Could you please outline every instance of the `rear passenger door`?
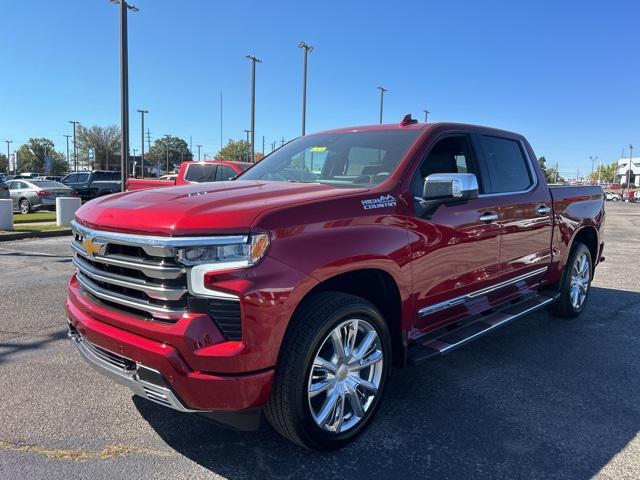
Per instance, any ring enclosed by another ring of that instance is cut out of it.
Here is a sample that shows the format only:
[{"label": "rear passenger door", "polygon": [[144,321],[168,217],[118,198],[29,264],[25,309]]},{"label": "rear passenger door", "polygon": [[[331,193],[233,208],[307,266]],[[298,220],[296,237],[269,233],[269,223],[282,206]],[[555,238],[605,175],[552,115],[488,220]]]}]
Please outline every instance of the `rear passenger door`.
[{"label": "rear passenger door", "polygon": [[216,173],[215,181],[224,181],[233,180],[238,174],[230,167],[226,165],[218,165]]},{"label": "rear passenger door", "polygon": [[551,260],[552,208],[550,193],[546,183],[538,180],[538,170],[535,166],[536,159],[524,141],[516,136],[499,136],[478,134],[473,137],[481,154],[483,182],[487,191],[480,196],[486,198],[494,198],[499,206],[498,213],[498,224],[500,228],[500,251],[499,255],[501,280],[512,280],[522,277],[523,286],[532,284],[541,277]]}]

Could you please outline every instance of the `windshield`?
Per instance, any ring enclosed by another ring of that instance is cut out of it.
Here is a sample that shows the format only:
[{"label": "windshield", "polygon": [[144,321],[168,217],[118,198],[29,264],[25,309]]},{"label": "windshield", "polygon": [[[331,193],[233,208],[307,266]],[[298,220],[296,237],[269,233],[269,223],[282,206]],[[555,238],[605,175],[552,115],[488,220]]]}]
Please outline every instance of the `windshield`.
[{"label": "windshield", "polygon": [[376,185],[384,181],[393,171],[420,134],[421,130],[378,130],[372,131],[351,132],[311,135],[299,138],[283,146],[240,175],[237,180],[246,180],[286,181],[304,183],[320,183],[340,187],[350,188]]}]

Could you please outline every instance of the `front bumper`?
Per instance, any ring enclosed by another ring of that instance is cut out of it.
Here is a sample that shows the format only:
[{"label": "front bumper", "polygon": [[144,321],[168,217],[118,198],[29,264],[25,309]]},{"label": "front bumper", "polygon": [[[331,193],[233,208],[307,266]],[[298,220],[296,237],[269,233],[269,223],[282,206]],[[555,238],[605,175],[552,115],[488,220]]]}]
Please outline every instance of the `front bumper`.
[{"label": "front bumper", "polygon": [[98,320],[78,308],[68,298],[65,305],[69,322],[69,336],[85,360],[94,368],[121,384],[128,386],[135,394],[159,404],[184,412],[206,412],[219,411],[227,413],[257,409],[266,403],[270,393],[273,375],[273,369],[243,374],[223,375],[192,370],[176,349],[170,345],[146,338]]}]

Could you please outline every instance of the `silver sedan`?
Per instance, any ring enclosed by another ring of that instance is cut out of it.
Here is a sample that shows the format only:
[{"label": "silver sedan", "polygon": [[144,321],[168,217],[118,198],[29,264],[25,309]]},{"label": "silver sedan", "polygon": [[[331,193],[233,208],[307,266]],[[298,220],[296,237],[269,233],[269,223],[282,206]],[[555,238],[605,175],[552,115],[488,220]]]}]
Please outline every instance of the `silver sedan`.
[{"label": "silver sedan", "polygon": [[26,214],[42,208],[55,209],[56,197],[65,197],[76,196],[76,192],[72,189],[58,182],[43,180],[34,180],[18,179],[6,182],[9,189],[10,197],[13,202],[13,210],[23,214]]}]

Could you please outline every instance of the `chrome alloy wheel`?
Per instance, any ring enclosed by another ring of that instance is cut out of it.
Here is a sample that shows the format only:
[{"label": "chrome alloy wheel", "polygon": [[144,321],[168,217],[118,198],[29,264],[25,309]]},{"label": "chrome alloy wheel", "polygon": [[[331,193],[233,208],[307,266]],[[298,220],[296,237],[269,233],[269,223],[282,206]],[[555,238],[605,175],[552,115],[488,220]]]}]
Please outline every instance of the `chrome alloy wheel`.
[{"label": "chrome alloy wheel", "polygon": [[586,253],[583,253],[576,257],[571,273],[570,292],[570,300],[573,308],[577,310],[581,308],[586,298],[589,286],[590,276],[590,264],[589,259]]},{"label": "chrome alloy wheel", "polygon": [[375,329],[368,321],[361,319],[349,319],[336,326],[325,338],[317,352],[310,370],[308,378],[307,392],[309,407],[315,423],[323,430],[334,433],[345,432],[359,423],[372,405],[378,393],[383,373],[383,358],[382,345]]}]

